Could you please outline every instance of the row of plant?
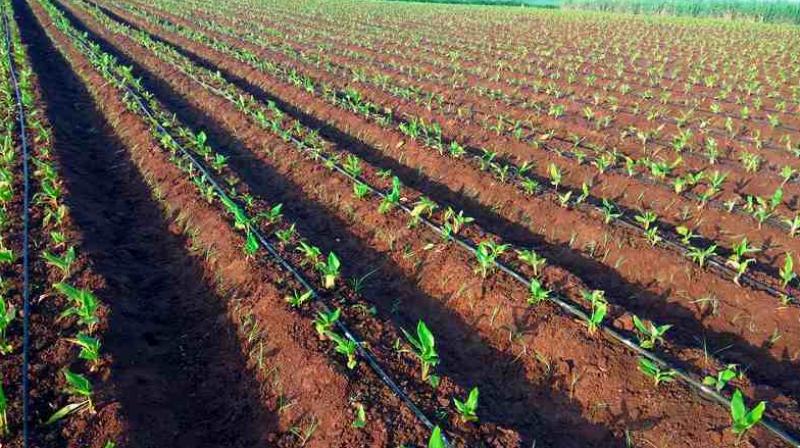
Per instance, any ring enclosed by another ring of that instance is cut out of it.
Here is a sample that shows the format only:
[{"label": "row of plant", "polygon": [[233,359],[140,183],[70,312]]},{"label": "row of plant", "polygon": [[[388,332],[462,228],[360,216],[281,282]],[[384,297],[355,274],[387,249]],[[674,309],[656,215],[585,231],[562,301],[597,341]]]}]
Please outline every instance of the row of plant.
[{"label": "row of plant", "polygon": [[[726,115],[720,102],[712,102],[708,109],[699,108],[694,105],[676,104],[671,100],[672,92],[668,91],[656,95],[649,87],[616,82],[609,84],[598,83],[598,78],[602,79],[602,75],[567,67],[567,74],[557,71],[546,76],[541,63],[538,69],[537,79],[532,82],[525,77],[517,77],[503,61],[497,62],[493,68],[496,72],[482,73],[462,67],[466,55],[459,49],[447,48],[454,43],[449,39],[440,39],[434,34],[431,38],[435,45],[426,52],[438,53],[439,59],[421,58],[408,69],[422,73],[427,72],[427,77],[444,81],[464,83],[467,76],[476,76],[498,82],[508,83],[512,87],[521,88],[534,87],[527,94],[553,93],[556,103],[566,97],[576,101],[575,116],[580,118],[582,109],[604,106],[611,115],[625,113],[628,120],[643,116],[641,102],[648,102],[658,97],[658,102],[648,108],[649,121],[664,118],[670,113],[678,114],[683,110],[689,110],[683,118],[674,120],[680,127],[691,126],[689,122],[696,122],[695,132],[707,133],[712,131],[711,122],[721,115],[727,128],[732,129],[740,124],[755,124],[763,127],[753,130],[754,141],[758,141],[761,133],[767,133],[785,126],[781,120],[792,120],[791,114],[785,101],[778,103],[775,110],[768,111],[766,119],[752,120],[753,115],[764,109],[760,100],[749,106],[744,106]],[[369,30],[359,30],[358,37],[347,42],[351,48],[361,47],[365,52],[378,45],[365,45],[364,38],[369,42],[379,35],[374,28]],[[418,57],[421,49],[418,42],[407,38],[403,43],[390,46],[412,48],[404,57]],[[561,92],[557,85],[560,81],[579,88]],[[307,25],[297,24],[304,34],[314,33],[318,26],[309,31]],[[347,33],[332,33],[334,40],[342,40]],[[433,71],[422,69],[419,65],[435,67]],[[381,42],[382,51],[389,51],[385,42]],[[391,52],[395,56],[404,56],[396,49]],[[295,15],[282,22],[297,20]],[[716,131],[719,136],[724,136],[727,132]],[[510,50],[499,55],[515,54]],[[547,68],[554,62],[547,59]],[[676,107],[677,111],[670,111],[668,107]],[[409,30],[397,30],[408,34]],[[665,144],[670,145],[671,141],[667,139]],[[622,103],[616,95],[621,95]],[[786,129],[790,132],[795,128]],[[592,128],[595,123],[589,123]]]},{"label": "row of plant", "polygon": [[[320,337],[331,342],[336,352],[344,356],[348,369],[354,369],[360,357],[371,363],[375,361],[364,346],[341,323],[347,319],[341,308],[332,309],[325,306],[324,301],[332,300],[333,295],[343,294],[347,286],[341,277],[341,260],[332,252],[325,258],[318,248],[300,236],[295,224],[282,219],[281,204],[269,205],[247,193],[241,193],[245,186],[227,167],[223,156],[217,153],[207,144],[205,134],[196,134],[174,121],[131,75],[130,69],[118,65],[113,57],[101,51],[97,45],[87,41],[86,46],[78,45],[108,80],[130,94],[125,97],[130,109],[143,117],[155,130],[161,144],[170,154],[170,160],[188,174],[202,196],[209,202],[223,207],[236,228],[244,233],[243,251],[250,258],[265,249],[281,260],[290,271],[297,276],[298,289],[287,297],[287,304],[294,308],[309,306],[318,310],[315,324]],[[438,363],[433,335],[421,321],[416,335],[407,334],[408,339],[420,359],[423,379],[435,383],[440,380],[431,369]],[[57,8],[46,4],[58,26],[80,44],[82,36],[74,31]],[[316,272],[323,290],[313,287],[302,272]],[[458,405],[463,409],[477,406],[477,392],[475,397]],[[302,260],[302,268],[299,263],[290,263],[295,259]]]},{"label": "row of plant", "polygon": [[[405,52],[387,49],[382,44],[379,52],[363,42],[364,36],[347,41],[347,45],[336,45],[326,51],[359,57],[365,57],[353,48],[368,54],[390,54],[394,60],[401,58],[414,62],[398,68],[402,71],[451,88],[459,87],[485,97],[519,105],[536,113],[540,120],[547,119],[545,112],[560,120],[549,120],[559,128],[565,119],[596,130],[607,128],[615,121],[640,122],[643,126],[655,121],[653,127],[657,132],[649,143],[672,149],[676,143],[682,144],[681,151],[692,154],[694,145],[703,150],[704,139],[696,145],[686,144],[696,142],[695,134],[723,140],[722,144],[707,154],[713,162],[727,154],[720,154],[720,148],[724,149],[726,139],[739,144],[745,150],[754,144],[781,149],[760,137],[769,134],[782,127],[787,127],[782,120],[793,120],[791,115],[781,118],[782,114],[788,112],[786,102],[775,107],[785,112],[775,111],[767,114],[767,119],[756,120],[752,118],[754,112],[762,110],[760,102],[751,107],[745,106],[727,116],[718,102],[712,103],[707,110],[697,106],[674,104],[671,100],[672,92],[663,92],[658,97],[649,89],[626,84],[598,85],[597,75],[572,72],[566,75],[545,76],[540,67],[537,79],[519,78],[502,73],[508,67],[498,66],[496,72],[482,73],[477,70],[462,69],[461,64],[462,54],[458,51],[448,50],[442,51],[439,59],[419,58],[420,47]],[[751,138],[745,140],[739,139],[740,128],[755,122],[757,128],[751,130]],[[788,127],[780,140],[791,151],[791,134],[796,128]],[[503,84],[517,92],[524,91],[525,96],[512,95],[494,86]],[[664,126],[668,126],[667,131],[674,133],[675,138],[659,138]],[[333,33],[332,40],[340,41],[343,37],[341,33]],[[638,95],[627,99],[626,94],[636,91]],[[477,85],[475,79],[489,82],[489,84]],[[624,142],[626,134],[622,131],[620,142]],[[642,106],[641,101],[655,103]],[[387,65],[398,67],[390,60]],[[368,36],[379,33],[367,31]],[[583,85],[578,89],[568,87]],[[559,84],[567,83],[567,88]]]},{"label": "row of plant", "polygon": [[[616,150],[610,151],[601,146],[583,143],[582,138],[576,135],[572,139],[560,138],[562,145],[547,142],[560,139],[548,130],[539,136],[529,134],[523,121],[515,121],[502,116],[480,121],[485,131],[495,133],[539,149],[543,149],[564,159],[567,164],[594,165],[599,175],[616,174],[642,181],[651,186],[655,185],[696,203],[702,208],[708,206],[716,209],[751,217],[761,226],[765,224],[784,229],[791,237],[797,233],[800,218],[782,217],[780,209],[784,208],[784,187],[796,177],[796,170],[786,164],[781,171],[781,183],[769,196],[763,196],[740,192],[730,195],[726,201],[721,199],[726,190],[737,189],[741,179],[731,178],[730,173],[706,168],[683,170],[683,157],[671,161],[658,157],[651,159],[648,155],[642,158],[630,157]],[[400,100],[413,99],[417,105],[424,106],[429,110],[435,108],[449,120],[454,109],[461,115],[461,109],[438,94],[415,87],[409,88],[396,85],[384,74],[369,75],[365,69],[345,67],[332,63],[318,53],[311,51],[299,51],[287,45],[282,38],[281,43],[269,48],[286,56],[327,71],[334,80],[351,78],[358,83],[365,83],[383,90]],[[235,22],[237,29],[222,27],[216,23],[201,19],[199,23],[216,32],[224,32],[264,48],[264,39],[252,30],[244,35],[242,30],[253,26],[248,22]],[[491,150],[517,157],[514,153],[502,144],[494,144]],[[293,82],[304,86],[307,82],[301,73],[295,73]],[[720,147],[713,138],[709,143],[715,151]],[[375,101],[374,95],[365,92],[364,99]],[[650,138],[646,133],[633,132],[646,140]],[[595,156],[587,154],[587,150]]]},{"label": "row of plant", "polygon": [[[64,191],[57,164],[52,157],[52,134],[39,105],[31,68],[15,22],[10,0],[4,0],[2,4],[4,35],[12,41],[4,43],[12,48],[13,62],[9,62],[7,69],[15,70],[21,108],[20,116],[25,125],[29,153],[17,154],[10,137],[5,140],[3,161],[17,164],[14,171],[10,166],[5,169],[4,179],[9,180],[27,174],[27,169],[20,175],[22,157],[31,164],[30,191],[30,216],[29,245],[35,256],[31,263],[30,293],[46,297],[59,297],[55,301],[63,306],[59,314],[52,314],[51,308],[29,303],[31,313],[39,313],[51,325],[64,321],[70,323],[57,333],[53,341],[39,340],[25,346],[26,367],[29,358],[33,363],[50,362],[40,358],[41,353],[29,351],[44,344],[68,344],[74,348],[68,358],[55,360],[66,364],[37,370],[45,372],[57,371],[60,378],[53,378],[51,382],[62,385],[64,398],[57,398],[55,390],[39,395],[65,404],[52,410],[53,404],[35,403],[23,405],[22,412],[26,414],[14,419],[27,427],[23,430],[19,428],[11,428],[11,435],[26,444],[41,438],[41,434],[54,430],[52,425],[69,416],[78,414],[87,419],[94,413],[93,384],[107,375],[102,369],[101,341],[99,331],[102,305],[90,289],[82,287],[80,277],[89,267],[79,260],[69,222],[69,210],[64,201]],[[1,306],[6,327],[15,317],[14,308]],[[3,250],[8,262],[16,262],[22,256]],[[49,337],[34,330],[29,337]],[[50,412],[42,422],[37,420],[43,412]],[[116,444],[110,440],[105,442],[104,447],[111,448]],[[24,389],[18,400],[26,401]],[[11,185],[7,185],[6,193],[11,194]],[[3,423],[8,421],[3,408]],[[2,399],[3,407],[9,404]],[[7,435],[9,428],[2,428]],[[6,220],[13,218],[4,214]],[[31,375],[29,370],[22,375]]]},{"label": "row of plant", "polygon": [[235,94],[234,93],[234,95],[235,95]]},{"label": "row of plant", "polygon": [[[567,188],[562,185],[563,171],[555,165],[549,165],[549,180],[530,174],[531,166],[527,163],[520,167],[490,152],[463,146],[454,140],[449,142],[443,137],[439,126],[414,118],[410,121],[398,120],[379,106],[365,99],[354,89],[339,91],[329,85],[306,76],[300,81],[293,81],[293,72],[271,62],[258,59],[252,54],[188,28],[162,22],[162,26],[173,26],[170,30],[186,37],[206,44],[251,66],[320,96],[339,107],[357,113],[386,127],[393,127],[430,148],[454,158],[467,158],[476,168],[491,172],[496,179],[515,185],[528,195],[536,194],[547,195],[552,200],[564,207],[581,208],[601,214],[605,223],[620,222],[641,232],[651,245],[661,245],[678,251],[695,262],[701,267],[709,266],[737,283],[741,282],[767,291],[781,298],[783,304],[791,303],[793,294],[787,289],[777,289],[748,274],[756,260],[753,255],[757,250],[745,239],[734,244],[733,249],[727,249],[687,228],[676,228],[660,222],[653,211],[638,212],[621,208],[607,199],[591,196],[589,184],[584,183],[580,190]],[[782,287],[786,288],[795,279],[791,254],[784,256],[784,266],[781,271]]]},{"label": "row of plant", "polygon": [[[617,151],[607,150],[605,134],[592,135],[563,128],[562,122],[572,116],[585,116],[592,122],[587,130],[611,127],[612,120],[596,109],[597,101],[587,102],[571,114],[562,106],[531,100],[531,91],[524,96],[509,97],[504,91],[485,87],[472,82],[459,86],[449,86],[449,79],[441,75],[449,70],[448,66],[435,67],[426,73],[419,73],[421,61],[404,65],[397,62],[398,54],[391,54],[389,60],[378,63],[373,56],[365,55],[351,49],[355,45],[361,45],[358,40],[347,45],[332,45],[323,38],[323,43],[317,43],[315,48],[307,48],[315,43],[311,42],[304,49],[289,45],[284,38],[267,35],[268,40],[277,39],[274,46],[296,58],[300,55],[306,59],[313,58],[315,65],[323,64],[330,68],[329,55],[333,53],[343,54],[360,62],[388,66],[395,76],[399,73],[408,73],[435,83],[442,83],[446,93],[451,87],[463,88],[484,97],[492,103],[502,100],[504,106],[495,113],[480,112],[485,118],[477,121],[486,129],[504,133],[517,140],[521,139],[535,145],[542,145],[546,148],[554,145],[540,140],[557,141],[567,147],[561,148],[554,146],[557,152],[575,149],[579,158],[586,158],[586,153],[610,153],[614,155],[610,162],[619,165],[624,160]],[[737,161],[725,162],[724,150],[727,146],[723,138],[704,137],[699,144],[692,144],[696,134],[709,134],[708,122],[698,131],[686,127],[689,117],[675,121],[680,131],[676,138],[658,142],[665,125],[653,126],[651,130],[630,125],[620,130],[620,145],[627,153],[626,167],[636,170],[644,169],[645,174],[653,171],[654,175],[648,176],[660,183],[675,179],[674,185],[668,184],[670,190],[675,189],[679,193],[689,185],[687,177],[697,175],[696,171],[702,171],[704,163],[723,163],[739,170]],[[634,153],[646,145],[637,145],[639,137],[644,138],[644,143],[654,149],[664,149],[657,146],[675,149],[682,156],[698,160],[693,169],[681,158],[675,167],[663,160],[651,160],[647,150],[640,164],[634,163],[640,159]],[[779,177],[775,171],[761,169],[766,165],[763,156],[748,150],[752,145],[748,143],[745,151],[740,151],[742,166],[748,170],[761,170],[765,174],[775,178]],[[393,89],[405,97],[410,93],[419,93],[416,102],[425,104],[429,108],[433,105],[443,106],[442,92],[422,92],[415,86]],[[257,17],[241,21],[234,17],[226,17],[222,20],[233,23],[237,30],[245,29],[255,30]],[[471,107],[448,101],[447,108],[469,115],[477,113]],[[366,70],[359,68],[355,73],[346,75],[357,81],[372,79]],[[388,76],[379,73],[371,80],[385,88]],[[701,158],[694,157],[694,146],[704,153]],[[536,127],[531,120],[530,111],[538,116]],[[660,112],[648,118],[648,123],[664,113]],[[509,107],[520,111],[509,116]],[[637,117],[645,115],[637,110],[633,115]],[[265,39],[260,36],[257,41],[263,45]],[[757,140],[756,147],[763,146],[763,141]],[[790,179],[794,173],[784,170]],[[376,53],[371,49],[362,49],[368,53]],[[733,131],[734,126],[732,121],[728,126]],[[309,40],[301,35],[303,43]],[[615,105],[612,109],[616,111],[620,105]],[[680,176],[685,169],[687,176]]]},{"label": "row of plant", "polygon": [[[0,178],[0,209],[2,213],[0,224],[0,270],[2,277],[0,296],[0,354],[3,358],[3,371],[0,377],[0,440],[6,440],[9,435],[18,431],[11,426],[8,414],[11,404],[8,399],[17,400],[21,389],[19,384],[3,384],[9,381],[19,382],[19,376],[8,371],[13,366],[8,362],[19,348],[20,342],[19,332],[15,330],[18,325],[18,311],[22,300],[15,300],[19,297],[11,288],[19,290],[19,278],[15,273],[18,267],[19,251],[14,251],[9,245],[19,240],[15,236],[22,233],[18,207],[14,207],[13,201],[20,196],[19,173],[19,158],[16,153],[18,125],[17,112],[17,101],[11,79],[11,74],[13,57],[10,53],[11,46],[5,28],[5,1],[2,8],[4,23],[3,31],[0,37],[0,102],[0,118],[4,124],[0,130]],[[22,421],[12,415],[11,421]]]},{"label": "row of plant", "polygon": [[[458,219],[441,225],[435,224],[438,204],[423,197],[411,207],[400,204],[401,186],[398,179],[393,180],[391,190],[381,190],[372,186],[362,177],[366,170],[361,161],[349,154],[343,164],[336,163],[337,157],[324,153],[324,149],[314,141],[305,143],[284,130],[280,135],[335,169],[354,181],[354,194],[363,197],[370,193],[378,196],[380,200],[376,202],[379,208],[386,212],[395,207],[409,214],[413,223],[423,222],[432,226],[447,238],[452,238],[474,252],[477,260],[476,272],[485,277],[500,267],[501,255],[512,252],[514,248],[508,244],[501,244],[486,239],[476,244],[467,238],[455,237],[449,230]],[[192,68],[191,62],[166,45],[152,40],[144,33],[131,30],[124,26],[101,17],[101,11],[89,11],[106,26],[118,33],[127,33],[144,46],[158,53],[163,59],[188,76],[223,96],[236,105],[238,109],[266,129],[282,128],[280,124],[270,120],[268,114],[275,109],[273,105],[265,107],[247,95],[239,93],[230,84],[226,84],[220,75],[197,67]],[[608,305],[602,291],[587,291],[585,297],[591,308],[590,313],[581,313],[592,333],[601,326],[608,310]],[[670,327],[645,324],[636,316],[637,328],[640,333],[640,343],[642,347],[655,347]],[[675,376],[675,372],[656,362],[643,358],[641,365],[643,371],[657,379]],[[550,299],[551,294],[537,277],[528,282],[531,293],[531,304]],[[521,260],[527,259],[539,271],[546,261],[534,252],[516,249]],[[450,216],[463,216],[463,212],[456,214],[451,208]],[[459,223],[457,232],[468,228]],[[302,140],[304,135],[297,135]]]}]

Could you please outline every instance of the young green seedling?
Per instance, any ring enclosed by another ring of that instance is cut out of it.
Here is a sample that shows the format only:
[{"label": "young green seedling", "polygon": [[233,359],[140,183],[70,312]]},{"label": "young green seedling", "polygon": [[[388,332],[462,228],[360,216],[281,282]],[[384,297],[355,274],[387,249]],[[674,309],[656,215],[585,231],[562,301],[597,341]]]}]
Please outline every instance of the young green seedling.
[{"label": "young green seedling", "polygon": [[400,203],[401,195],[401,182],[396,176],[392,178],[392,186],[389,192],[385,196],[379,206],[379,213],[386,213]]},{"label": "young green seedling", "polygon": [[293,222],[288,228],[280,230],[276,230],[275,233],[276,236],[282,244],[288,244],[289,242],[294,236],[296,232],[296,226]]},{"label": "young green seedling", "polygon": [[285,299],[288,304],[293,308],[299,308],[313,297],[314,292],[312,290],[308,290],[308,291],[301,293],[293,291],[291,296],[286,296]]},{"label": "young green seedling", "polygon": [[591,313],[588,318],[587,322],[587,326],[590,334],[594,334],[606,316],[608,310],[608,306],[603,290],[594,290],[590,292],[586,291],[583,292],[583,298],[591,303]]},{"label": "young green seedling", "polygon": [[366,197],[370,192],[370,188],[365,184],[361,182],[357,182],[353,184],[353,195],[358,199],[362,199]]},{"label": "young green seedling", "polygon": [[550,182],[554,187],[557,190],[562,181],[562,173],[559,167],[551,163],[548,168],[548,172],[550,177]]},{"label": "young green seedling", "polygon": [[430,368],[439,364],[439,357],[435,347],[435,341],[434,337],[424,322],[420,320],[417,326],[416,337],[410,334],[404,329],[401,329],[409,343],[412,345],[414,354],[417,356],[421,363],[421,377],[423,381],[429,381],[435,387],[438,383],[438,377],[434,375],[430,375]]},{"label": "young green seedling", "polygon": [[657,216],[653,211],[648,211],[637,215],[633,218],[642,225],[645,231],[649,229],[652,224],[657,220]]},{"label": "young green seedling", "polygon": [[100,359],[100,355],[99,353],[101,345],[99,339],[80,333],[73,339],[68,339],[68,341],[80,347],[79,358],[88,361],[91,366],[90,370],[95,371],[99,364]]},{"label": "young green seedling", "polygon": [[545,288],[538,279],[532,278],[530,281],[530,286],[529,290],[530,294],[528,298],[528,303],[531,305],[536,305],[550,298],[551,291]]},{"label": "young green seedling", "polygon": [[755,259],[747,258],[747,254],[758,252],[758,248],[749,247],[747,238],[743,238],[743,240],[733,246],[733,250],[726,263],[726,264],[736,270],[736,274],[733,279],[736,284],[739,285],[739,281],[741,277],[746,271],[749,265],[755,262]]},{"label": "young green seedling", "polygon": [[782,280],[782,285],[785,289],[797,276],[793,270],[793,259],[791,254],[788,251],[785,255],[784,264],[779,271],[780,276]]},{"label": "young green seedling", "polygon": [[354,428],[361,429],[365,427],[367,423],[366,416],[366,412],[364,406],[360,403],[356,403],[356,416],[351,426]]},{"label": "young green seedling", "polygon": [[45,260],[48,264],[57,268],[62,272],[62,281],[69,277],[72,265],[76,259],[76,255],[74,245],[67,249],[62,256],[58,256],[45,251],[42,255]]},{"label": "young green seedling", "polygon": [[534,276],[538,276],[540,271],[546,264],[546,259],[540,256],[533,250],[516,250],[517,258],[521,261],[530,265],[534,272]]},{"label": "young green seedling", "polygon": [[8,404],[7,398],[5,394],[4,390],[2,386],[2,381],[0,381],[0,435],[5,436],[9,433],[7,412]]},{"label": "young green seedling", "polygon": [[726,368],[717,373],[716,377],[712,376],[706,376],[703,380],[703,384],[714,387],[719,393],[723,390],[729,382],[738,376],[737,367],[735,364],[729,364]]},{"label": "young green seedling", "polygon": [[673,380],[676,372],[672,370],[663,370],[650,360],[646,358],[639,358],[638,365],[639,370],[654,380],[655,386],[659,385],[663,382],[668,382]]},{"label": "young green seedling", "polygon": [[335,285],[335,280],[339,277],[341,265],[337,256],[332,252],[330,252],[326,263],[319,262],[317,266],[323,276],[323,286],[327,289],[332,289]]},{"label": "young green seedling", "polygon": [[71,372],[68,369],[64,371],[64,375],[67,382],[67,386],[65,392],[75,397],[79,398],[79,401],[68,404],[57,411],[46,421],[47,425],[54,423],[71,414],[85,410],[94,413],[94,409],[92,401],[92,386],[88,379],[83,375]]},{"label": "young green seedling", "polygon": [[474,218],[464,215],[462,210],[457,213],[450,207],[445,211],[444,218],[447,224],[452,231],[453,236],[454,235],[458,234],[465,225],[474,221]]},{"label": "young green seedling", "polygon": [[475,422],[479,420],[476,413],[478,404],[479,392],[478,388],[474,387],[470,392],[466,401],[462,402],[462,401],[454,397],[454,404],[459,415],[463,422]]},{"label": "young green seedling", "polygon": [[431,217],[433,212],[438,208],[438,204],[433,201],[425,196],[421,196],[418,201],[414,204],[414,208],[410,212],[411,218],[409,225],[412,227],[418,223],[423,215],[429,218]]},{"label": "young green seedling", "polygon": [[663,341],[663,336],[673,325],[668,324],[657,326],[651,322],[646,326],[637,315],[633,315],[633,321],[634,325],[640,334],[639,343],[642,348],[651,349],[658,343]]},{"label": "young green seedling", "polygon": [[6,355],[12,351],[13,347],[8,341],[6,337],[6,333],[9,326],[16,316],[16,310],[14,306],[6,303],[5,299],[0,295],[0,354]]},{"label": "young green seedling", "polygon": [[510,246],[507,244],[498,244],[490,240],[479,242],[476,251],[476,257],[478,262],[478,266],[475,270],[475,272],[480,272],[482,277],[485,278],[494,268],[497,257],[507,250]]},{"label": "young green seedling", "polygon": [[243,249],[247,257],[254,257],[260,247],[259,242],[254,233],[248,229],[246,233],[245,243]]},{"label": "young green seedling", "polygon": [[319,311],[314,321],[315,329],[320,339],[325,339],[327,333],[331,330],[341,314],[341,310],[338,308],[331,311]]},{"label": "young green seedling", "polygon": [[73,315],[78,317],[79,323],[87,326],[90,334],[93,330],[95,325],[99,322],[99,318],[95,314],[99,306],[99,302],[95,296],[90,291],[83,289],[79,289],[65,283],[58,283],[54,285],[56,290],[63,294],[72,301],[72,306],[60,314],[60,318],[68,317]]},{"label": "young green seedling", "polygon": [[737,388],[732,397],[730,405],[730,409],[732,421],[732,429],[734,433],[738,435],[738,440],[741,440],[745,433],[758,423],[761,420],[766,408],[766,402],[762,401],[752,409],[748,410],[744,402],[744,398],[742,392]]},{"label": "young green seedling", "polygon": [[347,358],[347,366],[350,370],[354,369],[357,363],[356,355],[357,349],[357,343],[347,338],[341,336],[329,330],[325,335],[336,344],[335,351],[343,355]]},{"label": "young green seedling", "polygon": [[604,198],[602,201],[602,210],[604,217],[604,223],[608,224],[622,216],[622,213],[618,211],[617,207],[609,200]]},{"label": "young green seedling", "polygon": [[688,256],[702,268],[704,267],[707,259],[708,258],[716,254],[717,245],[712,245],[705,249],[692,246],[688,252]]},{"label": "young green seedling", "polygon": [[309,264],[316,266],[319,262],[321,255],[321,251],[317,246],[310,245],[303,241],[301,241],[296,249],[303,254],[303,259],[301,263],[302,265]]},{"label": "young green seedling", "polygon": [[446,448],[445,440],[442,434],[441,428],[439,426],[435,426],[430,436],[427,447],[430,448]]}]

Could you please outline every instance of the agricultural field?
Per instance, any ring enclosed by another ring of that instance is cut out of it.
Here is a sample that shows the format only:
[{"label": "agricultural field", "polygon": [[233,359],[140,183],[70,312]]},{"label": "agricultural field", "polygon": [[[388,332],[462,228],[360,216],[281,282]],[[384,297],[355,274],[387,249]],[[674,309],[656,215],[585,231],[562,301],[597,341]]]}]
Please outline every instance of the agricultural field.
[{"label": "agricultural field", "polygon": [[694,447],[800,447],[800,30],[796,25],[739,20],[639,15],[547,8],[366,1],[278,0],[0,0],[0,372],[0,448],[245,447]]}]

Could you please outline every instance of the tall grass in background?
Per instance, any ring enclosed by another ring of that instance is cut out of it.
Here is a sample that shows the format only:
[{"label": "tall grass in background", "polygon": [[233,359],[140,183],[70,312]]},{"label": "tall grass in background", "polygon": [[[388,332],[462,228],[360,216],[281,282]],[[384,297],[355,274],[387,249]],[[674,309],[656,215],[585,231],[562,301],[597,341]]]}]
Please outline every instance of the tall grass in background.
[{"label": "tall grass in background", "polygon": [[565,8],[657,15],[673,15],[699,17],[710,17],[743,19],[765,22],[800,24],[800,1],[796,0],[561,0],[561,7]]}]

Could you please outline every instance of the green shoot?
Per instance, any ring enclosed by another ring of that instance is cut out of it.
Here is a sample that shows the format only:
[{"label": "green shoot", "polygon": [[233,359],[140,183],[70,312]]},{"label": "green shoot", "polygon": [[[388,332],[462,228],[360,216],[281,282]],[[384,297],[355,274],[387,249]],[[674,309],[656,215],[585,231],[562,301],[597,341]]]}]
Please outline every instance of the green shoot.
[{"label": "green shoot", "polygon": [[663,370],[650,360],[646,358],[639,358],[638,365],[639,370],[654,380],[655,386],[659,385],[663,382],[668,382],[673,380],[676,372],[672,370]]},{"label": "green shoot", "polygon": [[692,246],[688,252],[688,256],[702,268],[705,264],[707,259],[708,258],[716,254],[717,245],[711,245],[709,248],[703,249],[696,247]]},{"label": "green shoot", "polygon": [[423,381],[431,381],[432,385],[438,384],[438,378],[434,375],[430,375],[430,368],[439,364],[439,357],[435,347],[435,341],[434,337],[424,322],[420,320],[417,326],[416,337],[410,334],[404,329],[402,330],[406,338],[412,346],[414,354],[417,356],[421,363],[421,376]]},{"label": "green shoot", "polygon": [[243,249],[245,253],[248,257],[253,257],[257,252],[260,246],[258,240],[253,232],[248,229],[246,233],[246,237],[245,242]]},{"label": "green shoot", "polygon": [[285,299],[288,304],[293,308],[298,308],[307,302],[312,298],[314,293],[311,289],[303,293],[300,293],[296,291],[293,291],[291,296],[286,296]]},{"label": "green shoot", "polygon": [[317,246],[310,245],[303,241],[301,241],[298,246],[297,250],[302,253],[304,259],[301,263],[302,265],[309,264],[316,266],[319,262],[321,255],[321,251]]},{"label": "green shoot", "polygon": [[530,286],[529,290],[530,294],[528,298],[528,303],[531,305],[536,305],[544,301],[549,299],[551,291],[543,287],[540,281],[534,278],[530,279]]},{"label": "green shoot", "polygon": [[729,364],[726,368],[719,372],[718,372],[716,377],[712,376],[706,376],[703,380],[703,385],[711,386],[715,388],[717,392],[721,392],[726,387],[729,382],[738,376],[737,367],[735,364]]},{"label": "green shoot", "polygon": [[335,285],[335,280],[339,277],[341,264],[337,256],[332,252],[330,252],[326,263],[319,262],[317,266],[323,276],[323,286],[327,289],[332,289]]},{"label": "green shoot", "polygon": [[91,397],[93,392],[91,384],[85,376],[67,370],[64,371],[64,375],[67,382],[67,386],[65,392],[80,399],[80,401],[71,403],[63,407],[57,411],[44,423],[48,425],[58,421],[71,414],[87,410],[91,413],[95,413]]},{"label": "green shoot", "polygon": [[446,446],[444,438],[442,434],[441,428],[439,426],[435,426],[430,436],[428,443],[428,448],[445,448]]},{"label": "green shoot", "polygon": [[6,332],[10,324],[16,318],[16,310],[14,306],[6,303],[5,299],[0,295],[0,354],[6,355],[11,352],[13,348],[6,338]]},{"label": "green shoot", "polygon": [[354,428],[361,429],[365,427],[367,422],[366,418],[366,414],[364,406],[360,403],[356,403],[356,417],[353,422],[351,426]]},{"label": "green shoot", "polygon": [[788,251],[785,255],[784,265],[782,267],[779,271],[779,274],[782,280],[782,285],[785,289],[797,276],[793,270],[793,262],[792,255]]},{"label": "green shoot", "polygon": [[478,388],[474,387],[470,392],[466,401],[463,402],[456,398],[454,398],[454,404],[459,415],[463,422],[475,422],[479,420],[476,413],[478,404],[479,392]]},{"label": "green shoot", "polygon": [[89,291],[84,289],[79,289],[65,283],[58,283],[54,285],[55,289],[64,295],[72,301],[72,306],[63,312],[60,317],[62,318],[74,315],[78,317],[79,323],[87,326],[90,334],[93,330],[95,325],[99,323],[99,319],[95,314],[99,306],[99,302],[95,296]]},{"label": "green shoot", "polygon": [[45,251],[42,255],[45,260],[48,264],[57,268],[62,272],[62,281],[67,278],[70,274],[71,267],[76,259],[76,255],[74,246],[72,246],[60,257]]},{"label": "green shoot", "polygon": [[498,244],[490,240],[479,242],[476,251],[476,257],[478,262],[478,266],[475,270],[476,272],[480,272],[482,277],[486,278],[489,272],[493,270],[495,266],[495,262],[498,256],[507,250],[509,246],[508,244]]},{"label": "green shoot", "polygon": [[386,213],[400,203],[401,195],[400,189],[401,187],[401,182],[396,176],[392,178],[392,186],[389,192],[385,196],[379,206],[379,212],[383,214]]},{"label": "green shoot", "polygon": [[552,163],[548,167],[549,178],[550,176],[550,182],[554,187],[557,190],[562,181],[562,176],[563,178],[562,172],[559,167]]},{"label": "green shoot", "polygon": [[590,301],[592,308],[591,314],[588,316],[587,325],[590,334],[594,334],[606,316],[608,309],[608,305],[605,299],[604,291],[599,290],[595,290],[590,292],[583,292],[584,299]]},{"label": "green shoot", "polygon": [[8,402],[4,390],[2,386],[2,382],[0,380],[0,435],[5,436],[9,433],[8,426],[8,419],[7,414]]},{"label": "green shoot", "polygon": [[648,327],[643,323],[638,316],[633,315],[633,321],[634,325],[640,334],[640,339],[639,343],[642,348],[651,349],[659,342],[663,342],[663,335],[673,326],[669,324],[657,326],[650,322]]},{"label": "green shoot", "polygon": [[365,184],[361,182],[356,182],[353,186],[353,194],[355,198],[360,199],[364,199],[368,195],[370,191],[369,187]]},{"label": "green shoot", "polygon": [[68,339],[68,341],[80,347],[79,358],[87,361],[91,363],[91,370],[94,371],[97,367],[99,365],[100,357],[99,353],[101,344],[99,339],[80,333],[73,339]]},{"label": "green shoot", "polygon": [[531,266],[534,271],[534,275],[538,276],[540,271],[546,264],[546,259],[540,256],[533,250],[517,250],[517,258],[522,262],[526,263]]},{"label": "green shoot", "polygon": [[332,311],[319,311],[314,321],[314,326],[316,331],[321,339],[325,339],[326,334],[331,331],[335,323],[339,318],[342,311],[338,308]]},{"label": "green shoot", "polygon": [[347,358],[347,366],[350,370],[354,369],[357,363],[356,355],[357,349],[357,343],[347,338],[341,336],[329,330],[325,335],[336,344],[335,351],[343,355]]},{"label": "green shoot", "polygon": [[762,401],[752,409],[748,410],[745,404],[742,392],[736,388],[731,400],[730,409],[732,420],[732,430],[741,439],[743,435],[761,420],[766,408],[766,402]]}]

